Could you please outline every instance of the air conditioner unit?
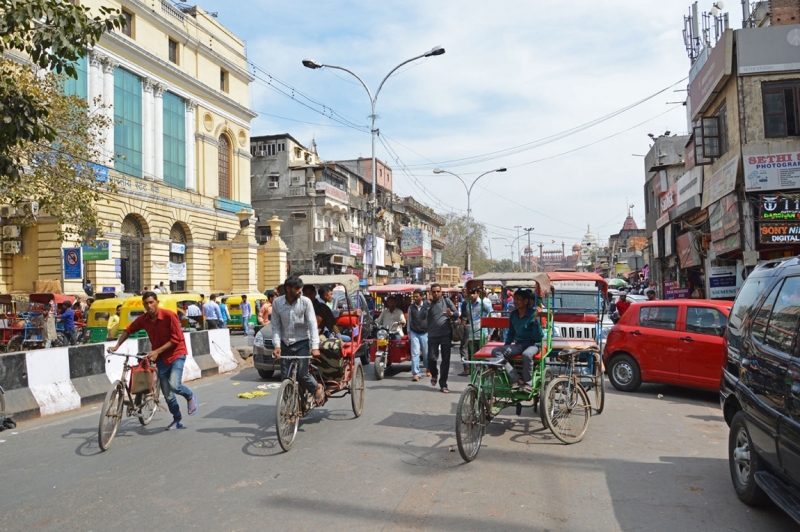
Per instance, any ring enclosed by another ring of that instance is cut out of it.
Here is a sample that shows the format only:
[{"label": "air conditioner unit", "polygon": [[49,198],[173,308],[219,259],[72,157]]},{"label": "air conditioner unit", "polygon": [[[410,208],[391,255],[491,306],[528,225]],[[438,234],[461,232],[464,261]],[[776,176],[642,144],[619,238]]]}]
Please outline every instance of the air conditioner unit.
[{"label": "air conditioner unit", "polygon": [[20,254],[22,246],[20,241],[7,241],[3,243],[3,254]]},{"label": "air conditioner unit", "polygon": [[297,211],[299,212],[292,212],[291,216],[292,216],[293,219],[298,220],[302,220],[307,219],[307,213],[305,212],[301,212]]},{"label": "air conditioner unit", "polygon": [[268,183],[268,188],[278,188],[279,184],[276,182],[272,182]]},{"label": "air conditioner unit", "polygon": [[260,149],[256,151],[256,156],[263,157],[264,157],[268,154],[267,153],[266,149]]},{"label": "air conditioner unit", "polygon": [[345,266],[347,263],[347,257],[343,255],[332,255],[330,261],[331,265]]},{"label": "air conditioner unit", "polygon": [[2,217],[6,218],[16,216],[18,210],[14,207],[9,205],[3,205],[5,206],[0,206],[0,217]]},{"label": "air conditioner unit", "polygon": [[228,240],[228,233],[226,232],[217,232],[217,241],[224,241]]},{"label": "air conditioner unit", "polygon": [[13,226],[6,226],[2,228],[2,233],[4,238],[12,239],[15,238],[20,238],[22,234],[21,226],[17,226],[11,225]]},{"label": "air conditioner unit", "polygon": [[39,212],[39,205],[37,201],[29,201],[23,203],[21,207],[22,212],[26,215],[38,216]]},{"label": "air conditioner unit", "polygon": [[318,273],[319,275],[323,275],[327,274],[327,268],[323,267],[319,267],[321,268],[318,268]]}]

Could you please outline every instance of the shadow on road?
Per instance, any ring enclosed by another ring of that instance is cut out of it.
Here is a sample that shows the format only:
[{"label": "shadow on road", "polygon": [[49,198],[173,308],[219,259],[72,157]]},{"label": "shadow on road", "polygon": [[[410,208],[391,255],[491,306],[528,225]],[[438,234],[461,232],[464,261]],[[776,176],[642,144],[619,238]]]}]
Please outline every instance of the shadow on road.
[{"label": "shadow on road", "polygon": [[[61,436],[64,439],[77,439],[82,440],[74,452],[79,456],[88,457],[103,453],[98,444],[98,429],[96,426],[89,428],[74,428]],[[165,428],[156,426],[152,423],[147,426],[142,426],[136,419],[127,419],[121,421],[113,440],[111,444],[112,447],[122,439],[139,436],[149,436],[158,433],[164,432]]]}]

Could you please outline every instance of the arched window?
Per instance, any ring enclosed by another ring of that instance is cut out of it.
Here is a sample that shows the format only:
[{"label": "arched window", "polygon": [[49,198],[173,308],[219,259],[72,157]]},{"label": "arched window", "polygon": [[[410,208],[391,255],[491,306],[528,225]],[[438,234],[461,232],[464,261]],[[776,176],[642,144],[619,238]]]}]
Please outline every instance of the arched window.
[{"label": "arched window", "polygon": [[187,242],[186,234],[182,226],[176,222],[173,225],[170,231],[170,271],[169,288],[171,292],[181,292],[186,290],[186,252],[185,245]]},{"label": "arched window", "polygon": [[227,136],[223,134],[218,138],[218,179],[219,197],[230,199],[230,185],[231,181],[230,176],[230,165],[231,157],[230,150],[231,146]]}]

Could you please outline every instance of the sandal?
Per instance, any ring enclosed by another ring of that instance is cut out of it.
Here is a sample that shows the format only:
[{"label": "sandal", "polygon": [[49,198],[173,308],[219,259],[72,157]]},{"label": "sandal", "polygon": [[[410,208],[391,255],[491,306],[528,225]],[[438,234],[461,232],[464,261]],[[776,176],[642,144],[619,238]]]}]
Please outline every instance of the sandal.
[{"label": "sandal", "polygon": [[315,404],[316,406],[320,406],[324,403],[325,395],[325,391],[324,386],[320,385],[318,385],[317,391],[314,396]]},{"label": "sandal", "polygon": [[431,384],[434,388],[436,386],[438,381],[438,377],[432,377],[431,380]]},{"label": "sandal", "polygon": [[451,393],[447,387],[443,387],[442,389],[441,387],[441,392],[447,394]]},{"label": "sandal", "polygon": [[470,376],[470,372],[466,370],[458,374],[458,376]]},{"label": "sandal", "polygon": [[521,388],[523,392],[527,394],[531,394],[532,392],[532,386],[527,384],[526,384]]},{"label": "sandal", "polygon": [[188,402],[188,415],[191,416],[195,415],[198,409],[198,403],[196,394],[193,393],[192,399]]},{"label": "sandal", "polygon": [[430,370],[426,370],[426,376],[429,376],[427,377],[431,376],[431,374]]},{"label": "sandal", "polygon": [[178,421],[173,421],[165,430],[169,431],[180,429],[185,427],[184,426],[182,422]]},{"label": "sandal", "polygon": [[514,390],[519,390],[523,383],[519,382],[516,382],[511,385],[511,389]]},{"label": "sandal", "polygon": [[418,375],[414,375],[413,377],[412,375],[412,381],[415,382],[416,382],[420,380],[420,377]]}]

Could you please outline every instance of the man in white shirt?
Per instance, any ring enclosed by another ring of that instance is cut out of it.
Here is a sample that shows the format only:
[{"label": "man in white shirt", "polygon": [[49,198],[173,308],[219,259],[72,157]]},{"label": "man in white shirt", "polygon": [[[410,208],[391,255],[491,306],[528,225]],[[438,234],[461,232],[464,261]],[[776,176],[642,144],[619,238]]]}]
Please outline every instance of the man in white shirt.
[{"label": "man in white shirt", "polygon": [[201,322],[202,320],[202,313],[198,305],[194,301],[188,305],[186,311],[186,315],[190,323],[193,323],[199,326],[202,326]]},{"label": "man in white shirt", "polygon": [[386,300],[386,306],[379,317],[376,321],[377,328],[384,327],[389,330],[390,336],[393,339],[400,339],[402,335],[402,328],[406,323],[404,315],[402,311],[396,307],[396,298],[393,296],[389,296]]}]

